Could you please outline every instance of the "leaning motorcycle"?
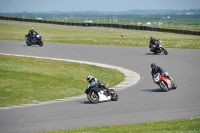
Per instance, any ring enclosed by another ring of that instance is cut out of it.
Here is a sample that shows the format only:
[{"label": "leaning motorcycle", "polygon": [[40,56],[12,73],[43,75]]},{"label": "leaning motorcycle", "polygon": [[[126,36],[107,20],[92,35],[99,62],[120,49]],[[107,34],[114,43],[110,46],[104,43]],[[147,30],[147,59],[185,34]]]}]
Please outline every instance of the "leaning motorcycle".
[{"label": "leaning motorcycle", "polygon": [[[92,103],[96,103],[101,102],[108,101],[112,100],[110,101],[117,101],[118,99],[119,98],[117,92],[112,89],[108,89],[110,90],[109,94],[105,88],[102,88],[95,85],[96,84],[92,82],[92,83],[89,84],[86,89],[85,92],[87,95],[88,100]],[[105,84],[106,88],[108,85],[109,84]]]},{"label": "leaning motorcycle", "polygon": [[167,50],[163,47],[162,46],[161,42],[163,41],[159,40],[158,40],[155,45],[153,45],[150,49],[150,51],[154,53],[155,54],[160,53],[164,53],[166,56],[168,54]]},{"label": "leaning motorcycle", "polygon": [[172,81],[168,78],[164,76],[159,73],[155,73],[157,74],[154,74],[153,79],[154,77],[154,83],[155,83],[160,86],[161,89],[166,92],[172,89],[176,89],[177,87],[176,83],[173,81]]},{"label": "leaning motorcycle", "polygon": [[[29,37],[26,33],[25,37],[26,43],[28,46],[35,45],[39,45],[41,48],[43,46],[42,37],[42,36],[38,34],[34,34],[33,37],[33,39],[29,39]],[[30,41],[29,42],[29,40],[30,40]]]}]

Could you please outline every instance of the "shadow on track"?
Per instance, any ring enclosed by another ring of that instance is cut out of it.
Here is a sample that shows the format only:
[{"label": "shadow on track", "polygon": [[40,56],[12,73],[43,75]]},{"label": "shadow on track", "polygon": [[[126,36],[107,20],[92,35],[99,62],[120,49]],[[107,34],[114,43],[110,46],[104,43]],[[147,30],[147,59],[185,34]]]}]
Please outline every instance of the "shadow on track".
[{"label": "shadow on track", "polygon": [[26,46],[28,45],[21,45],[21,46],[34,47],[41,47],[37,45]]},{"label": "shadow on track", "polygon": [[165,92],[159,88],[155,89],[152,89],[140,90],[143,91],[156,92]]},{"label": "shadow on track", "polygon": [[94,104],[88,101],[77,101],[81,104]]},{"label": "shadow on track", "polygon": [[156,55],[154,56],[159,55],[163,55],[165,54],[156,53],[158,54],[151,53],[147,53],[143,55]]}]

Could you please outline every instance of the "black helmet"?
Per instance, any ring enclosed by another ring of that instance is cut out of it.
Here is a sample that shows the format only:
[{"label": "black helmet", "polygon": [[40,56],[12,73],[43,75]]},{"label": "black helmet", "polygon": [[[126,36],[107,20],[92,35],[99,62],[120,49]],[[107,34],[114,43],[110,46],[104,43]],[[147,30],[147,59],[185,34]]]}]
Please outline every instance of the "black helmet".
[{"label": "black helmet", "polygon": [[86,78],[88,82],[92,82],[91,81],[93,77],[94,76],[88,75]]},{"label": "black helmet", "polygon": [[152,63],[151,66],[152,69],[155,69],[156,68],[156,64],[154,63]]},{"label": "black helmet", "polygon": [[150,37],[150,40],[155,39],[152,37]]}]

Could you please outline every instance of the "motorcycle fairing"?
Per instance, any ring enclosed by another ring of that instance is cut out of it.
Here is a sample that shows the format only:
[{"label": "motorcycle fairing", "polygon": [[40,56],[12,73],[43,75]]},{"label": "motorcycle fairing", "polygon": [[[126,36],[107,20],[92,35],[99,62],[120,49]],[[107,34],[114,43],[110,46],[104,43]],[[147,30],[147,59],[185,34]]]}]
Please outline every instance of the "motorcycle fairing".
[{"label": "motorcycle fairing", "polygon": [[168,87],[168,88],[172,88],[172,83],[167,77],[161,76],[161,78],[160,79],[166,82]]},{"label": "motorcycle fairing", "polygon": [[154,82],[157,82],[161,80],[162,82],[162,80],[166,83],[167,83],[168,88],[172,88],[172,83],[168,78],[161,75],[159,74],[161,73],[156,73],[154,76]]},{"label": "motorcycle fairing", "polygon": [[98,93],[99,97],[99,101],[102,102],[103,101],[107,101],[111,99],[111,96],[104,95],[104,91],[99,91]]},{"label": "motorcycle fairing", "polygon": [[97,94],[98,92],[99,97],[99,101],[102,102],[103,101],[107,101],[111,99],[111,96],[109,96],[106,94],[105,93],[105,89],[103,88],[97,87],[95,87],[90,90],[94,90]]}]

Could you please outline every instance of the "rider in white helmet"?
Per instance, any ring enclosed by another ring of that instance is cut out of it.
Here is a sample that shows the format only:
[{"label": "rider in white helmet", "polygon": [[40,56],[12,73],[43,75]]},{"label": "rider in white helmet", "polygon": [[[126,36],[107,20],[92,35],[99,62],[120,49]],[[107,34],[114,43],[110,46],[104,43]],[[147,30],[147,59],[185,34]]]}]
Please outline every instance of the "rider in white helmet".
[{"label": "rider in white helmet", "polygon": [[39,34],[33,29],[35,28],[30,28],[29,32],[28,33],[29,41],[30,43],[33,38],[34,33],[37,34]]},{"label": "rider in white helmet", "polygon": [[104,84],[96,78],[95,79],[92,75],[88,75],[86,78],[89,83],[95,82],[96,85],[100,87],[105,88],[107,91],[109,95],[110,91],[105,85],[106,84]]}]

